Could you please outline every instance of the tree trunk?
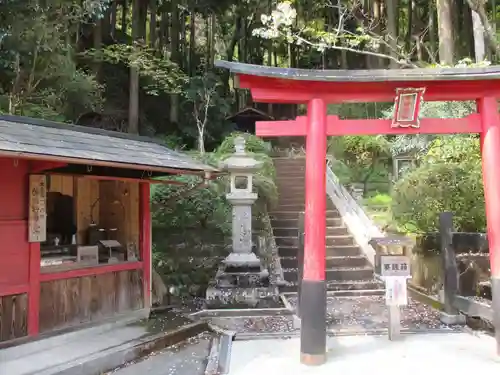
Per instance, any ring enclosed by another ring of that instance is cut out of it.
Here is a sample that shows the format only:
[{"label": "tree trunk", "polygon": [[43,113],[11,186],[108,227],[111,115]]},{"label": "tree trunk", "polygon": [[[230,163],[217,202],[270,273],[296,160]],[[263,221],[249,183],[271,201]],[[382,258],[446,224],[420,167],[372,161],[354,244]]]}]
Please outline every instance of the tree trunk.
[{"label": "tree trunk", "polygon": [[110,34],[113,40],[116,38],[116,32],[117,14],[117,0],[113,1],[111,9],[110,22]]},{"label": "tree trunk", "polygon": [[[179,0],[172,0],[171,3],[172,8],[171,13],[171,29],[170,34],[171,38],[170,42],[171,57],[172,61],[181,66],[180,41],[179,37],[180,31],[180,23]],[[172,94],[170,104],[170,122],[174,123],[178,123],[178,116],[179,98],[178,94]]]},{"label": "tree trunk", "polygon": [[[128,132],[130,133],[139,134],[139,74],[137,68],[130,66],[129,100],[128,123]],[[133,0],[132,9],[132,43],[134,43],[140,38],[139,29],[139,16],[140,0]]]},{"label": "tree trunk", "polygon": [[210,47],[211,45],[210,54],[210,66],[213,66],[215,60],[216,50],[216,45],[215,40],[217,33],[217,14],[215,13],[211,13],[210,16]]},{"label": "tree trunk", "polygon": [[408,0],[407,9],[407,15],[408,19],[407,24],[407,31],[405,43],[406,45],[406,50],[407,52],[411,51],[411,47],[413,42],[412,38],[413,24],[413,7],[414,1],[412,0]]},{"label": "tree trunk", "polygon": [[211,13],[206,12],[205,15],[205,35],[206,41],[205,62],[205,73],[207,73],[212,64],[211,55],[212,57],[212,46],[211,25]]},{"label": "tree trunk", "polygon": [[[398,58],[398,51],[397,53],[398,43],[397,44],[398,36],[397,22],[398,10],[398,0],[386,0],[387,18],[387,29],[388,41],[390,49],[389,53],[393,58]],[[389,68],[393,69],[398,67],[398,64],[396,62],[391,60]]]},{"label": "tree trunk", "polygon": [[[102,21],[101,19],[97,19],[93,30],[93,46],[98,53],[101,51],[102,47]],[[98,80],[99,80],[101,69],[101,64],[99,61],[95,61],[93,65],[93,72],[97,79]]]},{"label": "tree trunk", "polygon": [[204,155],[205,153],[204,136],[204,129],[200,130],[199,129],[198,140],[198,150],[201,155]]},{"label": "tree trunk", "polygon": [[180,62],[180,67],[184,69],[188,70],[188,44],[186,38],[186,15],[184,10],[182,13],[181,11],[180,24],[180,40],[183,41],[179,46],[181,51],[180,56],[181,57]]},{"label": "tree trunk", "polygon": [[157,0],[150,0],[150,20],[149,43],[151,47],[151,48],[155,49],[156,47],[157,33]]},{"label": "tree trunk", "polygon": [[[382,5],[380,0],[373,0],[372,7],[373,5],[373,20],[374,28],[373,32],[378,36],[382,37],[382,22],[381,5]],[[380,58],[373,56],[371,56],[371,66],[374,68],[381,68],[383,64],[383,63]],[[380,51],[375,51],[378,52]]]},{"label": "tree trunk", "polygon": [[436,60],[437,53],[438,49],[437,44],[438,46],[436,35],[437,35],[436,26],[436,11],[433,0],[431,0],[428,5],[428,25],[429,41],[429,45],[430,53],[432,56],[432,60]]},{"label": "tree trunk", "polygon": [[[196,19],[196,15],[193,8],[190,14],[190,24],[189,31],[190,35],[189,42],[189,75],[194,77],[196,69],[195,57],[196,53],[196,25],[195,21]],[[208,49],[208,39],[207,41],[207,51]]]},{"label": "tree trunk", "polygon": [[122,33],[126,34],[127,30],[127,18],[128,8],[128,4],[127,0],[123,0],[122,6],[121,23],[121,29]]},{"label": "tree trunk", "polygon": [[451,15],[452,13],[451,4],[451,0],[437,0],[438,29],[439,41],[439,60],[441,64],[452,66],[454,61],[454,49],[453,26]]},{"label": "tree trunk", "polygon": [[484,3],[480,0],[467,0],[468,4],[469,4],[470,8],[478,14],[484,29],[485,33],[485,37],[488,43],[488,46],[490,50],[498,55],[500,52],[500,45],[497,41],[495,31],[489,22],[487,13],[485,7]]},{"label": "tree trunk", "polygon": [[485,50],[484,29],[480,17],[478,13],[472,10],[472,23],[473,27],[474,45],[474,53],[476,62],[482,62],[485,58]]}]

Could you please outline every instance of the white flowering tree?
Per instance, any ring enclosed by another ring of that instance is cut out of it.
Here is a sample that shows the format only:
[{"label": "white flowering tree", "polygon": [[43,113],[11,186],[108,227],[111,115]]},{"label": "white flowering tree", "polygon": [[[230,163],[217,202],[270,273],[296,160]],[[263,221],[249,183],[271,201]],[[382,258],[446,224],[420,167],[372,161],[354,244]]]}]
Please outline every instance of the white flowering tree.
[{"label": "white flowering tree", "polygon": [[[362,22],[358,22],[359,26],[353,32],[346,27],[346,21],[350,18],[356,18],[355,12],[360,10],[340,5],[328,5],[338,10],[338,24],[327,31],[318,31],[318,28],[299,19],[297,11],[289,1],[279,2],[276,8],[268,15],[261,15],[262,27],[253,30],[253,35],[266,39],[277,39],[284,40],[291,44],[311,46],[321,52],[330,49],[342,50],[390,60],[392,63],[404,66],[415,66],[409,59],[410,54],[405,52],[389,35],[379,35],[374,30],[373,22],[367,22],[367,26],[362,26]],[[387,53],[380,52],[382,47]]]}]

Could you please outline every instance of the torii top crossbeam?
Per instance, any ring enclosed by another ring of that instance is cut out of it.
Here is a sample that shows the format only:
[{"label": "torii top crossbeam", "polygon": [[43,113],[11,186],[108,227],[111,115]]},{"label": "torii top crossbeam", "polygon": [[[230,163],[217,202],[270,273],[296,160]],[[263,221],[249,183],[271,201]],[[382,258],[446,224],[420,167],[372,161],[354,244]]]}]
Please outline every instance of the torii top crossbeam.
[{"label": "torii top crossbeam", "polygon": [[235,74],[238,80],[239,88],[250,89],[254,101],[258,102],[279,103],[305,103],[314,98],[321,97],[328,103],[355,102],[393,102],[396,89],[402,87],[426,87],[425,100],[430,101],[452,101],[475,100],[482,97],[493,96],[500,96],[500,66],[493,66],[469,68],[392,69],[388,70],[379,69],[373,70],[312,70],[289,68],[280,68],[225,61],[216,61],[215,67],[228,69]]}]

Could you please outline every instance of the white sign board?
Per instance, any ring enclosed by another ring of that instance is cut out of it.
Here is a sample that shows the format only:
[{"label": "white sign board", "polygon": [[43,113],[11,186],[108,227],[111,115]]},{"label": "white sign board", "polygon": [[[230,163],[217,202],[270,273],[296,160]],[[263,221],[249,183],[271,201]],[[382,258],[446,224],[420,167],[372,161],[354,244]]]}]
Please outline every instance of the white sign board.
[{"label": "white sign board", "polygon": [[29,175],[29,232],[29,242],[44,242],[46,239],[46,216],[47,212],[46,201],[46,175]]},{"label": "white sign board", "polygon": [[381,277],[404,277],[406,278],[411,277],[410,268],[410,262],[409,258],[405,256],[393,255],[381,255]]},{"label": "white sign board", "polygon": [[407,277],[386,277],[385,280],[385,293],[386,305],[391,306],[403,306],[408,304],[407,289]]}]

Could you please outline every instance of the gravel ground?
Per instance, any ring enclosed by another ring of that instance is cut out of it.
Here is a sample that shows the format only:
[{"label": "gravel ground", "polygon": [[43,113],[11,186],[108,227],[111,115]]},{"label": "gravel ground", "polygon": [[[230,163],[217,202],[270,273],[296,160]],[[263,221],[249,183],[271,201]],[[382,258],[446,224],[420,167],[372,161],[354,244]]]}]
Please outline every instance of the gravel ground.
[{"label": "gravel ground", "polygon": [[[384,329],[388,328],[388,311],[385,305],[385,296],[371,296],[369,297],[345,298],[328,297],[327,302],[327,320],[328,328],[334,330],[363,330]],[[442,324],[439,319],[439,312],[431,307],[417,301],[409,297],[409,304],[401,309],[401,325],[403,329],[417,330],[457,330],[462,328],[459,326],[447,326]],[[297,297],[289,298],[289,302],[295,307],[297,303]]]},{"label": "gravel ground", "polygon": [[147,375],[203,375],[205,370],[210,348],[211,336],[204,333],[185,342],[151,354],[137,361],[128,363],[117,369],[103,375]]},{"label": "gravel ground", "polygon": [[264,317],[226,318],[212,318],[209,322],[219,327],[239,333],[252,333],[275,332],[289,332],[294,331],[293,324],[293,316],[266,316]]}]

